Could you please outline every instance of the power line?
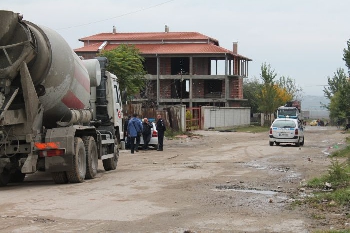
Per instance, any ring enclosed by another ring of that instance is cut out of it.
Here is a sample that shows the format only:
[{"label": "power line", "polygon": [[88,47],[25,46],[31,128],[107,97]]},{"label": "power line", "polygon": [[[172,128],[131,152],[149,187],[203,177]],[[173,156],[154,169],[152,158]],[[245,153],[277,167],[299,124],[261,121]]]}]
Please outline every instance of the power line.
[{"label": "power line", "polygon": [[132,11],[124,14],[109,18],[97,21],[87,23],[73,26],[63,28],[55,29],[58,30],[64,30],[78,27],[85,26],[89,25],[106,21],[113,19],[122,17],[128,15],[143,11],[156,7],[166,4],[170,2],[174,1],[176,0],[170,0],[168,1],[154,5],[148,7],[142,8],[138,10]]}]

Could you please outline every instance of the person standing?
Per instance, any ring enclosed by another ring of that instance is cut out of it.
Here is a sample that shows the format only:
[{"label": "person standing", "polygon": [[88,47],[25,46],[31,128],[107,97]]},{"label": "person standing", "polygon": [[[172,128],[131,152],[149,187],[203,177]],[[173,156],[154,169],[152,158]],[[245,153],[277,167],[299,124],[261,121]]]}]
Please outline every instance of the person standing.
[{"label": "person standing", "polygon": [[166,130],[166,128],[163,120],[160,114],[158,115],[157,116],[156,130],[158,131],[158,147],[157,151],[163,151],[163,147],[164,133]]},{"label": "person standing", "polygon": [[[142,125],[141,120],[136,117],[138,116],[137,114],[133,114],[133,117],[129,120],[128,127],[128,135],[130,138],[130,142],[131,154],[134,154],[134,151],[138,152],[138,148],[140,143],[140,136],[142,133]],[[136,140],[136,145],[135,142],[135,138]]]},{"label": "person standing", "polygon": [[128,124],[131,118],[131,116],[127,116],[125,119],[124,125],[123,127],[125,147],[125,149],[130,149],[130,137],[128,135]]},{"label": "person standing", "polygon": [[144,118],[142,125],[143,127],[143,132],[142,132],[144,144],[143,147],[144,150],[148,150],[148,145],[151,139],[151,132],[152,134],[151,130],[153,127],[152,123],[149,122],[147,118]]}]

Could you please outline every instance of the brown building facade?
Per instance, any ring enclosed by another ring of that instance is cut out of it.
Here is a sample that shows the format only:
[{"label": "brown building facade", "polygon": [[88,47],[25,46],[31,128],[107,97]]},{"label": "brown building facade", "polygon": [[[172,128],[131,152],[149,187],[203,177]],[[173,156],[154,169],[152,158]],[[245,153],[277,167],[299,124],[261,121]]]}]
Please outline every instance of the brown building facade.
[{"label": "brown building facade", "polygon": [[[219,42],[215,39],[201,34],[197,32],[169,32],[167,26],[165,32],[145,33],[117,33],[114,29],[112,33],[102,33],[80,39],[84,44],[84,46],[75,50],[76,53],[86,59],[93,58],[103,50],[111,50],[122,44],[132,44],[139,50],[141,55],[145,58],[144,67],[147,72],[147,95],[134,96],[134,102],[153,101],[159,106],[165,106],[183,103],[188,107],[212,106],[240,107],[243,100],[243,78],[248,77],[248,62],[252,60],[237,53],[237,43],[233,43],[233,49],[229,50],[219,46]],[[224,70],[223,74],[218,74],[219,67]]]}]

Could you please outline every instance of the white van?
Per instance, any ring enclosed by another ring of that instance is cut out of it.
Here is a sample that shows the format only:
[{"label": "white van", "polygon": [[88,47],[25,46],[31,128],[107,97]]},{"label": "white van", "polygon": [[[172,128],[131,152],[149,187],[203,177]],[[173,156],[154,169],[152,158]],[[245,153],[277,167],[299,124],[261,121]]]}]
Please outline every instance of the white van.
[{"label": "white van", "polygon": [[276,145],[280,145],[281,143],[288,144],[292,143],[299,147],[304,145],[304,128],[302,124],[296,119],[286,118],[277,118],[279,119],[275,119],[270,128],[269,133],[269,142],[270,146],[273,146],[275,142]]}]

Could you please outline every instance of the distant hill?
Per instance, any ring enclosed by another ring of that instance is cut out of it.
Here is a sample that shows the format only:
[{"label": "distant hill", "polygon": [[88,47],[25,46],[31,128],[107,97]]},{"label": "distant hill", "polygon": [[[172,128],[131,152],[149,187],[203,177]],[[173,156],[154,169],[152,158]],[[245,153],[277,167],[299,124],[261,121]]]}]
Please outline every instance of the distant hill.
[{"label": "distant hill", "polygon": [[308,96],[304,96],[301,102],[302,111],[303,110],[327,110],[321,106],[323,105],[321,104],[325,104],[327,105],[331,102],[326,97],[322,96],[316,96],[306,95]]},{"label": "distant hill", "polygon": [[316,119],[321,118],[319,119],[329,118],[329,112],[327,109],[323,108],[322,104],[324,104],[328,105],[330,101],[326,97],[322,96],[315,96],[307,95],[309,96],[304,96],[302,100],[301,101],[301,108],[304,113],[305,118],[307,116],[311,119]]}]

